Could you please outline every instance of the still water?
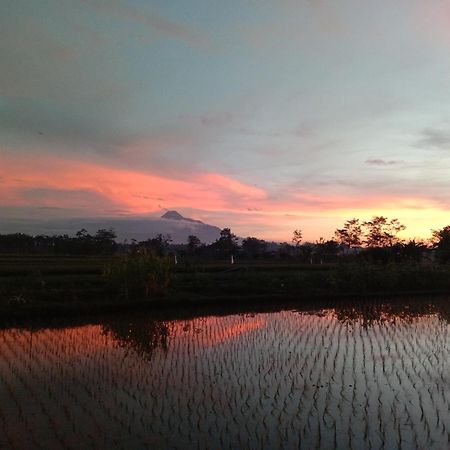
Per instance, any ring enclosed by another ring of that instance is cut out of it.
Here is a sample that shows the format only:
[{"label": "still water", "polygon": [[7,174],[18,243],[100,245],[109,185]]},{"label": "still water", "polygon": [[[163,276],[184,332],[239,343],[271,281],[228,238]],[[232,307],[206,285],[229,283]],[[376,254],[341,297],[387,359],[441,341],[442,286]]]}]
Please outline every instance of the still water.
[{"label": "still water", "polygon": [[219,313],[205,310],[195,315],[150,312],[97,318],[91,323],[3,328],[0,332],[0,449],[89,449],[198,449],[314,449],[411,448],[450,449],[450,331],[447,302],[430,302],[421,298],[419,305],[407,307],[385,303],[362,307],[350,305],[307,310],[295,308],[273,311]]}]

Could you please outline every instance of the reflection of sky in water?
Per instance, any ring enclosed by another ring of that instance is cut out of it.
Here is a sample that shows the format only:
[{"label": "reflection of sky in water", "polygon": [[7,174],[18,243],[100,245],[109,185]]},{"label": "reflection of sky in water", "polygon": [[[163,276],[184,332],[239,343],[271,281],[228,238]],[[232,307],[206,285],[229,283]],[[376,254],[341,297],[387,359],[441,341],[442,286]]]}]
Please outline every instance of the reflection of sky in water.
[{"label": "reflection of sky in water", "polygon": [[157,321],[144,314],[122,318],[105,319],[103,324],[35,331],[12,329],[0,331],[0,421],[5,432],[0,434],[0,448],[66,447],[131,448],[298,448],[380,448],[447,448],[450,435],[450,378],[448,374],[449,326],[433,306],[411,309],[380,307],[374,308],[330,309],[307,313],[291,311],[241,315],[197,317],[192,319]]}]

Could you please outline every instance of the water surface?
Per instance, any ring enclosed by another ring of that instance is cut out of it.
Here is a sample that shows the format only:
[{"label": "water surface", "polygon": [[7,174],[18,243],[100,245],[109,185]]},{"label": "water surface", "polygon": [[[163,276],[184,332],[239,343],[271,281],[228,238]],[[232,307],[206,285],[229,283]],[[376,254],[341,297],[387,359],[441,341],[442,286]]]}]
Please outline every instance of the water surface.
[{"label": "water surface", "polygon": [[422,299],[417,306],[378,304],[362,308],[352,305],[311,310],[292,309],[279,311],[212,315],[206,310],[201,315],[180,318],[177,314],[156,315],[151,312],[96,319],[95,323],[58,327],[0,329],[0,448],[74,448],[222,449],[329,448],[413,448],[446,449],[450,447],[450,374],[449,360],[450,330],[445,307]]}]

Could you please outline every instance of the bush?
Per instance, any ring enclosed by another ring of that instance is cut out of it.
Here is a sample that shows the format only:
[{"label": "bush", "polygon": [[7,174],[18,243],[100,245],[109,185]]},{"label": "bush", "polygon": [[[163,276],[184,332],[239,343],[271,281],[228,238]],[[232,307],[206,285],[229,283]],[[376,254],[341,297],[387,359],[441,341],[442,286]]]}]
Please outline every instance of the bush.
[{"label": "bush", "polygon": [[450,270],[437,266],[430,266],[410,264],[391,264],[384,266],[380,266],[369,264],[362,264],[360,265],[343,265],[339,267],[336,273],[336,286],[340,292],[360,292],[407,291],[446,290],[450,288]]},{"label": "bush", "polygon": [[155,255],[149,251],[143,250],[131,255],[127,255],[116,258],[105,267],[103,274],[110,286],[119,296],[123,296],[127,299],[146,298],[166,293],[170,282],[170,263],[167,258],[160,257]]}]

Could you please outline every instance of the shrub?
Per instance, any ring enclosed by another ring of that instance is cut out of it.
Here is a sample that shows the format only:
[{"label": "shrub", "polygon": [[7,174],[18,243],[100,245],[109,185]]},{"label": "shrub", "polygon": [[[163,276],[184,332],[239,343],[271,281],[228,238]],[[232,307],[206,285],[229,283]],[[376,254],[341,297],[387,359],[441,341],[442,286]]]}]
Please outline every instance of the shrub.
[{"label": "shrub", "polygon": [[119,296],[123,296],[127,299],[146,298],[166,293],[170,280],[170,263],[167,258],[160,257],[147,250],[142,250],[136,253],[115,258],[105,268],[103,274],[110,286]]}]

